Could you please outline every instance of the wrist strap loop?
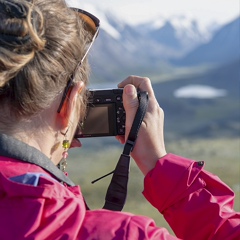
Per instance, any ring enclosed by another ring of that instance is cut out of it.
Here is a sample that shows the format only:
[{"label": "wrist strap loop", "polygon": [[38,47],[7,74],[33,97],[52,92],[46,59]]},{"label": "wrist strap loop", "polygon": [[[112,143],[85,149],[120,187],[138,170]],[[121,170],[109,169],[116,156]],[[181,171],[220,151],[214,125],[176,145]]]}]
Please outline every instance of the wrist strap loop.
[{"label": "wrist strap loop", "polygon": [[139,102],[139,106],[135,116],[135,118],[126,142],[122,153],[116,166],[115,170],[113,171],[113,175],[107,191],[105,199],[105,203],[102,209],[106,209],[116,211],[121,211],[123,208],[126,200],[127,194],[127,190],[129,175],[130,158],[130,154],[133,150],[136,142],[139,130],[147,109],[148,103],[148,96],[147,92],[139,92],[138,95]]}]

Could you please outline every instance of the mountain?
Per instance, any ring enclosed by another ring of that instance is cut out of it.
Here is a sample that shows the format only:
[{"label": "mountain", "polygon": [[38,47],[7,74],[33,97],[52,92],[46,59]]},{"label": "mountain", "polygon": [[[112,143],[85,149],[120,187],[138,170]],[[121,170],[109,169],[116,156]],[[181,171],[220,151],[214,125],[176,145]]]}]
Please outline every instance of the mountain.
[{"label": "mountain", "polygon": [[178,60],[173,60],[172,63],[183,66],[183,65],[188,66],[204,64],[221,64],[226,63],[235,59],[240,59],[240,17],[233,21],[228,24],[224,26],[216,32],[211,41],[201,45],[191,52],[184,57]]},{"label": "mountain", "polygon": [[[215,23],[204,25],[196,19],[185,16],[174,16],[167,19],[160,16],[152,21],[136,26],[128,24],[124,19],[120,19],[108,12],[102,11],[88,7],[89,11],[97,15],[101,22],[101,27],[99,35],[89,54],[92,71],[91,78],[91,83],[109,83],[114,84],[119,82],[128,75],[143,75],[157,78],[160,74],[171,78],[176,69],[178,70],[185,71],[185,66],[190,71],[200,65],[207,65],[224,66],[235,60],[240,59],[239,46],[239,18],[229,23],[222,25]],[[234,71],[240,67],[235,64],[236,69],[232,69]],[[172,82],[177,85],[177,80]]]},{"label": "mountain", "polygon": [[146,23],[138,26],[138,30],[144,33],[149,37],[154,40],[159,44],[161,44],[166,47],[170,47],[172,49],[176,52],[176,56],[181,56],[185,54],[190,51],[197,46],[208,41],[212,36],[214,32],[219,26],[218,24],[214,23],[204,26],[198,21],[194,18],[181,15],[177,16],[174,16],[168,19],[165,19],[161,17],[151,22]]},{"label": "mountain", "polygon": [[92,73],[91,77],[93,82],[112,81],[116,82],[129,74],[148,75],[152,73],[159,74],[171,73],[172,68],[184,66],[195,66],[205,64],[219,64],[236,59],[239,55],[239,18],[232,22],[224,26],[215,22],[204,24],[200,21],[186,15],[182,15],[165,18],[160,16],[153,20],[140,25],[134,26],[125,21],[125,19],[120,19],[110,12],[101,9],[97,9],[95,6],[88,3],[69,0],[73,6],[87,9],[98,17],[101,22],[101,27],[99,35],[90,52],[90,61],[92,68]]},{"label": "mountain", "polygon": [[108,12],[102,12],[98,15],[101,21],[101,27],[99,35],[91,51],[90,58],[91,65],[93,66],[93,77],[94,81],[111,81],[116,76],[122,77],[131,74],[142,74],[150,72],[148,71],[161,72],[166,70],[170,59],[174,59],[179,58],[188,53],[193,49],[209,40],[213,33],[212,29],[215,29],[220,26],[216,24],[203,27],[198,21],[192,18],[188,18],[183,16],[175,16],[170,19],[164,19],[160,17],[153,21],[143,24],[137,26],[133,26],[127,23],[122,19],[117,18]]},{"label": "mountain", "polygon": [[[114,38],[105,31],[103,29],[100,33],[97,40],[92,49],[90,55],[90,61],[92,68],[92,79],[97,82],[101,81],[118,81],[127,75],[136,74],[140,75],[145,74],[150,71],[162,71],[166,64],[165,56],[169,54],[173,56],[174,52],[170,49],[165,48],[150,39],[148,40],[133,28],[127,25],[119,31],[121,33],[118,39]],[[162,58],[158,57],[162,55]]]},{"label": "mountain", "polygon": [[[204,27],[196,20],[181,16],[164,19],[160,17],[154,21],[137,26],[133,26],[107,12],[101,12],[102,15],[96,14],[101,19],[101,28],[100,33],[90,52],[90,61],[92,69],[91,82],[96,83],[101,83],[101,87],[104,88],[103,83],[117,83],[125,77],[132,74],[148,76],[154,76],[156,81],[153,85],[156,97],[165,113],[165,134],[167,139],[174,138],[189,137],[189,139],[197,137],[239,137],[240,101],[239,97],[240,75],[239,66],[240,62],[239,49],[239,18],[225,25],[212,24]],[[176,98],[173,93],[179,89],[190,85],[211,87],[225,93],[222,97],[200,99],[194,98]],[[209,64],[214,64],[213,68],[198,72],[191,71],[199,65]],[[190,71],[191,75],[186,73],[183,77],[179,74],[173,75],[174,70]],[[161,82],[160,77],[166,72],[168,81]],[[112,140],[107,139],[109,144]],[[106,141],[101,138],[101,142]]]}]

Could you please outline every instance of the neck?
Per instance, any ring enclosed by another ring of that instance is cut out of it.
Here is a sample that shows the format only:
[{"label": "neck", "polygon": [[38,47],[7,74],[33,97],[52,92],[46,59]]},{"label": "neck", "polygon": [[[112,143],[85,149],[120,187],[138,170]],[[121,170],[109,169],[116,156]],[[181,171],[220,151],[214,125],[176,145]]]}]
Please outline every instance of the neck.
[{"label": "neck", "polygon": [[11,136],[16,139],[27,144],[32,147],[36,148],[49,158],[56,165],[58,164],[61,159],[62,151],[61,144],[63,140],[63,136],[58,132],[53,130],[50,126],[50,125],[45,122],[41,121],[35,119],[34,121],[22,121],[15,126],[15,128],[8,131],[2,131],[0,132],[10,136]]}]

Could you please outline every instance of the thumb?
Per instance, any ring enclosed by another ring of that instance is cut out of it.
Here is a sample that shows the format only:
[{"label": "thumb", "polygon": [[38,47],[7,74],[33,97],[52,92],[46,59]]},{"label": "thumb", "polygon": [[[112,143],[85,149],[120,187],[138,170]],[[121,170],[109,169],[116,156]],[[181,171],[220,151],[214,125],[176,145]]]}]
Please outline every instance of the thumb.
[{"label": "thumb", "polygon": [[133,85],[129,84],[124,87],[123,98],[123,103],[126,114],[126,119],[125,128],[126,126],[125,133],[125,142],[128,136],[134,120],[139,104],[136,88]]}]

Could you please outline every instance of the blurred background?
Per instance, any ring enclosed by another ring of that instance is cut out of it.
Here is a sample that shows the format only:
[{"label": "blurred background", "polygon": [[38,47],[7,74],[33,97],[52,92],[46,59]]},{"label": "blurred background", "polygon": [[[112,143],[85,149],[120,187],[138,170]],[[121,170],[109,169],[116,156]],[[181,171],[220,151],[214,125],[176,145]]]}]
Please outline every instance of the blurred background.
[{"label": "blurred background", "polygon": [[[165,138],[167,151],[190,158],[206,162],[206,169],[217,175],[233,189],[236,194],[235,209],[240,211],[240,138],[240,43],[239,34],[240,29],[239,0],[226,0],[196,1],[184,0],[180,1],[172,0],[167,1],[159,0],[140,1],[133,0],[111,1],[103,0],[98,2],[91,0],[87,1],[68,1],[75,5],[96,15],[101,20],[101,29],[99,35],[90,52],[89,57],[92,68],[90,83],[90,88],[116,88],[118,83],[129,75],[147,76],[151,79],[156,96],[165,113]],[[70,155],[72,159],[69,162],[69,175],[76,183],[80,184],[90,208],[99,208],[103,206],[105,194],[110,181],[109,177],[93,185],[90,181],[113,170],[123,147],[112,137],[106,138],[82,139],[83,146],[81,150],[73,150]],[[132,162],[130,177],[128,200],[124,210],[152,217],[156,221],[157,225],[166,227],[170,230],[167,224],[157,211],[144,199],[141,193],[143,186],[143,176]]]}]

